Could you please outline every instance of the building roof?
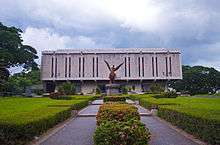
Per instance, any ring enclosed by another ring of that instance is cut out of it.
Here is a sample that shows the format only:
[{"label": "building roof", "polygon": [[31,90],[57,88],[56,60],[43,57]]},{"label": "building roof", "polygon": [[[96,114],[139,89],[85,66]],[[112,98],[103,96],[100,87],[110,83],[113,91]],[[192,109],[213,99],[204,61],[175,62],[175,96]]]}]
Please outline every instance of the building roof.
[{"label": "building roof", "polygon": [[93,49],[83,48],[81,49],[60,49],[53,51],[43,51],[42,54],[50,54],[57,53],[55,54],[72,53],[95,53],[93,54],[102,53],[179,53],[181,52],[177,49],[173,49],[159,48],[95,48]]}]

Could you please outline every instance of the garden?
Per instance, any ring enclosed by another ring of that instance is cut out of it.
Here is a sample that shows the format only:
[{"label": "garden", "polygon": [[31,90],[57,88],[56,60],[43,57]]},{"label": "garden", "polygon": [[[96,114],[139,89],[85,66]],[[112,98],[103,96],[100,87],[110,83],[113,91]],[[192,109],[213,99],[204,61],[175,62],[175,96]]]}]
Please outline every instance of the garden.
[{"label": "garden", "polygon": [[72,95],[71,94],[70,99],[66,100],[62,100],[52,99],[47,97],[41,98],[36,98],[14,97],[6,97],[0,98],[0,143],[5,145],[10,144],[25,144],[30,141],[36,136],[38,136],[46,131],[50,128],[59,123],[65,120],[71,116],[71,110],[78,110],[88,105],[88,102],[96,98],[96,96]]},{"label": "garden", "polygon": [[142,122],[141,124],[140,118],[140,114],[139,116],[138,110],[135,106],[125,103],[125,97],[123,96],[117,96],[112,97],[105,97],[104,99],[105,103],[101,106],[100,107],[96,118],[97,122],[97,127],[93,137],[94,139],[94,144],[97,145],[135,145],[143,145],[148,144],[148,141],[150,137],[150,134],[148,130]]},{"label": "garden", "polygon": [[150,109],[153,108],[157,108],[158,110],[158,116],[175,125],[181,128],[187,132],[194,135],[194,136],[198,137],[204,141],[209,143],[212,144],[220,144],[220,129],[219,131],[220,123],[220,99],[218,98],[206,98],[192,97],[188,97],[166,98],[158,97],[158,95],[152,94],[146,94],[144,95],[130,95],[130,98],[139,100],[141,105],[145,107]]}]

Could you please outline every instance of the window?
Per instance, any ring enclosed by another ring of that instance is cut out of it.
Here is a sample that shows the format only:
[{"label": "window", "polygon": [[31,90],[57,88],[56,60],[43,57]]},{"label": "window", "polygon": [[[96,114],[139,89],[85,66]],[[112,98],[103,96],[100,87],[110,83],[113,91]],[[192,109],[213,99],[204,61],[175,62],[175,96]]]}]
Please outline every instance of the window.
[{"label": "window", "polygon": [[82,72],[83,70],[82,74],[84,78],[85,74],[84,76],[85,70],[85,58],[83,56],[82,60],[83,58],[82,62],[83,61],[82,63],[83,65]]},{"label": "window", "polygon": [[152,57],[152,75],[154,78],[154,57]]},{"label": "window", "polygon": [[98,77],[98,57],[96,57],[96,77]]},{"label": "window", "polygon": [[52,60],[51,65],[51,77],[54,77],[54,58],[52,56],[52,59],[51,62]]},{"label": "window", "polygon": [[67,77],[67,56],[65,59],[65,77]]},{"label": "window", "polygon": [[71,57],[69,57],[69,77],[71,77]]},{"label": "window", "polygon": [[93,57],[92,72],[93,77],[95,77],[95,71],[94,73],[95,69],[95,58]]},{"label": "window", "polygon": [[125,56],[124,60],[125,66],[125,71],[124,74],[125,72],[125,77],[127,77],[127,58]]},{"label": "window", "polygon": [[156,56],[155,60],[156,58],[155,62],[156,60],[156,77],[158,77],[158,60]]},{"label": "window", "polygon": [[57,77],[57,58],[55,58],[55,77]]},{"label": "window", "polygon": [[79,57],[79,77],[81,77],[81,57]]},{"label": "window", "polygon": [[142,75],[144,78],[144,57],[142,57]]},{"label": "window", "polygon": [[140,69],[140,57],[138,57],[138,70],[139,78],[141,76]]},{"label": "window", "polygon": [[165,57],[166,69],[166,76],[168,76],[168,62],[167,57]]},{"label": "window", "polygon": [[128,69],[129,73],[128,71],[129,75],[130,78],[131,74],[130,63],[130,57],[128,57],[128,66],[129,64],[128,68],[129,67]]},{"label": "window", "polygon": [[172,75],[172,66],[171,57],[169,57],[169,65],[170,69],[169,67],[170,71],[169,69],[170,73],[169,71],[171,77]]}]

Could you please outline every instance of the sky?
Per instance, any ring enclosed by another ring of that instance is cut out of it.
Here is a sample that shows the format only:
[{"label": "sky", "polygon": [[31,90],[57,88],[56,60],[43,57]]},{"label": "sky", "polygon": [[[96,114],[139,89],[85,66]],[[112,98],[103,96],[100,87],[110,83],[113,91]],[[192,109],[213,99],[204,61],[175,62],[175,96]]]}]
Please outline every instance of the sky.
[{"label": "sky", "polygon": [[[5,25],[18,27],[23,30],[22,38],[24,43],[32,46],[38,51],[38,55],[41,56],[41,51],[46,50],[68,49],[75,48],[142,48],[158,48],[179,49],[182,54],[182,63],[186,65],[201,65],[211,67],[220,70],[220,1],[218,0],[140,0],[0,0],[0,21]],[[36,61],[40,64],[40,59]]]}]

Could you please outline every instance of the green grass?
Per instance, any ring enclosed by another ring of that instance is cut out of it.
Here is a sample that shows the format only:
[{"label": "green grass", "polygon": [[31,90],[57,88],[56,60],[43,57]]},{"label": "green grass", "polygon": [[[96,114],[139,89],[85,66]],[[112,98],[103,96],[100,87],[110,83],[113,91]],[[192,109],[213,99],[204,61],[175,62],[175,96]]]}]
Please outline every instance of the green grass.
[{"label": "green grass", "polygon": [[186,97],[168,98],[164,98],[156,99],[150,96],[153,96],[151,95],[133,95],[133,97],[137,98],[141,98],[144,100],[145,100],[151,104],[155,104],[159,106],[159,107],[166,108],[189,114],[194,116],[203,118],[208,119],[220,120],[220,98],[202,98]]},{"label": "green grass", "polygon": [[76,96],[71,96],[73,100],[58,100],[47,98],[32,98],[12,97],[8,97],[0,98],[0,123],[18,124],[23,123],[28,123],[34,121],[52,116],[57,113],[61,112],[68,109],[73,105],[81,102],[90,100],[92,96],[80,96],[74,95]]}]

